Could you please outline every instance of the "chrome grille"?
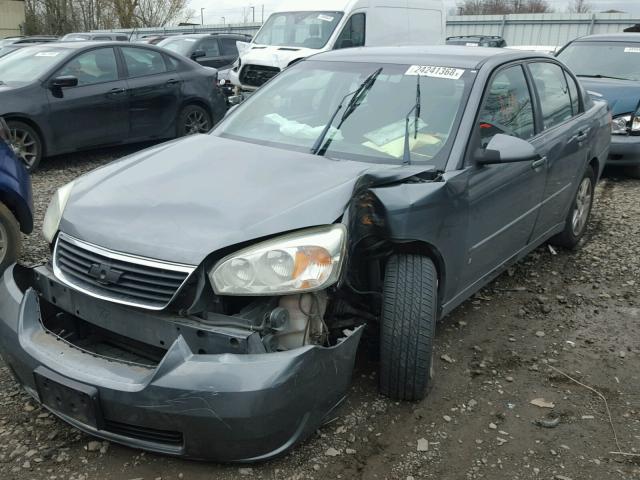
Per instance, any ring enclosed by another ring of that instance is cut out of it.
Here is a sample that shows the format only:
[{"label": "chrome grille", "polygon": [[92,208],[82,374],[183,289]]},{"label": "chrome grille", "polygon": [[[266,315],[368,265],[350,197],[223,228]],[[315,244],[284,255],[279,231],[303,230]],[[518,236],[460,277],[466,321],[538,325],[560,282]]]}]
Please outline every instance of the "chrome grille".
[{"label": "chrome grille", "polygon": [[155,310],[161,310],[169,304],[194,270],[193,266],[174,264],[132,256],[115,252],[82,241],[60,232],[55,246],[53,266],[56,277],[70,286],[91,296],[118,303]]}]

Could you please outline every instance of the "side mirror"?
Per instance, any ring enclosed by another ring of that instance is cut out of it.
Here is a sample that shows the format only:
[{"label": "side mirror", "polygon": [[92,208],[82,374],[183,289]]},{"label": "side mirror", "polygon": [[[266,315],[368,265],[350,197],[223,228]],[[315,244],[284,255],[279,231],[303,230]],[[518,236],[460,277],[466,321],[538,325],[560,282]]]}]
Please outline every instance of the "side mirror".
[{"label": "side mirror", "polygon": [[196,50],[191,54],[191,58],[194,60],[201,58],[206,56],[206,52],[203,50],[202,50],[198,49],[200,50]]},{"label": "side mirror", "polygon": [[78,85],[78,78],[73,76],[60,76],[53,79],[50,84],[51,88],[58,89],[68,87],[74,87]]},{"label": "side mirror", "polygon": [[511,163],[534,161],[541,157],[536,151],[532,144],[519,138],[502,134],[496,134],[491,140],[485,149],[480,150],[476,155],[476,163],[479,165],[485,165]]}]

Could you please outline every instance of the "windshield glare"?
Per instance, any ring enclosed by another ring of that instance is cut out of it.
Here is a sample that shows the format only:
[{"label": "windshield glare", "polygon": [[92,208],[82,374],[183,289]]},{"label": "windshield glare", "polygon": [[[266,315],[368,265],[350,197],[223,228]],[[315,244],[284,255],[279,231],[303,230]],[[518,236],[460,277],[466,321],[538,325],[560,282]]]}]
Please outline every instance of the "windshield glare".
[{"label": "windshield glare", "polygon": [[0,58],[0,81],[7,85],[18,86],[29,83],[37,79],[69,54],[70,50],[48,46],[42,46],[40,47],[29,47],[23,48],[18,51]]},{"label": "windshield glare", "polygon": [[325,46],[343,16],[343,12],[319,12],[285,12],[272,14],[254,39],[254,43],[260,45],[283,46],[316,49],[320,49]]},{"label": "windshield glare", "polygon": [[[283,72],[244,103],[213,132],[221,136],[291,150],[309,152],[345,95],[357,89],[367,77],[382,66],[382,71],[359,105],[337,130],[351,96],[347,98],[326,138],[332,139],[326,153],[328,157],[380,163],[402,164],[404,150],[405,118],[416,103],[417,76],[405,74],[411,66],[405,65],[305,61]],[[409,115],[411,162],[416,163],[427,163],[443,167],[472,81],[472,74],[466,72],[458,79],[421,76],[421,115],[417,122],[418,132],[415,138],[415,114]]]},{"label": "windshield glare", "polygon": [[630,80],[640,80],[640,43],[626,42],[573,42],[557,56],[578,76],[600,76],[613,77]]},{"label": "windshield glare", "polygon": [[158,47],[162,47],[180,55],[187,56],[194,45],[198,40],[194,38],[168,38],[158,43]]}]

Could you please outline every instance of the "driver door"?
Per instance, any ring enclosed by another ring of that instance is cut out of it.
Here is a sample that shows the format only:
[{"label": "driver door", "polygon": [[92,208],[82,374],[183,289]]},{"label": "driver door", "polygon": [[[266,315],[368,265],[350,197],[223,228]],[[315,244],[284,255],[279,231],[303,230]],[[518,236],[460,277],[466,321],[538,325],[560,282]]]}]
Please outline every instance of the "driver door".
[{"label": "driver door", "polygon": [[[535,226],[537,215],[543,199],[546,177],[544,164],[528,162],[479,166],[471,166],[468,187],[469,223],[466,253],[467,268],[463,274],[463,285],[469,287],[484,279],[510,259],[525,249]],[[533,96],[522,66],[518,64],[502,68],[494,74],[488,85],[478,119],[471,150],[473,152],[485,147],[494,135],[500,133],[517,137],[529,141],[536,135]]]},{"label": "driver door", "polygon": [[52,78],[60,76],[73,76],[78,78],[78,86],[64,88],[59,91],[48,90],[47,94],[52,128],[59,150],[68,151],[89,147],[119,143],[127,140],[129,128],[127,85],[120,72],[114,49],[110,47],[105,47],[83,52],[68,61]]}]

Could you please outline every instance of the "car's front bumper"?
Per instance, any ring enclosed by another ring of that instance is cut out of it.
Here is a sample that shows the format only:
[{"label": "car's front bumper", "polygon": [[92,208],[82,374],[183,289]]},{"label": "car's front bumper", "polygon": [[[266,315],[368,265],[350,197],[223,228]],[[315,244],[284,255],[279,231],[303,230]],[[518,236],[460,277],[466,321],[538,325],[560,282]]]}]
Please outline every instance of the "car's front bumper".
[{"label": "car's front bumper", "polygon": [[[152,368],[116,360],[87,352],[65,341],[45,328],[41,320],[41,302],[50,302],[79,316],[91,316],[98,322],[126,322],[129,329],[150,329],[152,314],[96,300],[69,289],[57,281],[47,266],[31,270],[15,266],[6,271],[0,284],[0,350],[7,364],[18,380],[37,401],[44,400],[42,377],[59,383],[66,389],[93,391],[93,397],[83,397],[82,402],[89,398],[95,414],[90,421],[78,420],[84,416],[68,413],[77,410],[73,405],[58,409],[48,401],[47,408],[67,422],[92,435],[130,446],[167,454],[207,460],[248,462],[262,460],[278,455],[313,433],[343,400],[349,385],[361,329],[357,329],[336,346],[329,348],[310,346],[286,352],[259,354],[194,354],[184,335],[179,333],[158,365]],[[166,330],[165,321],[157,319],[157,330]]]},{"label": "car's front bumper", "polygon": [[640,136],[632,136],[612,135],[611,148],[607,165],[612,166],[640,166]]}]

